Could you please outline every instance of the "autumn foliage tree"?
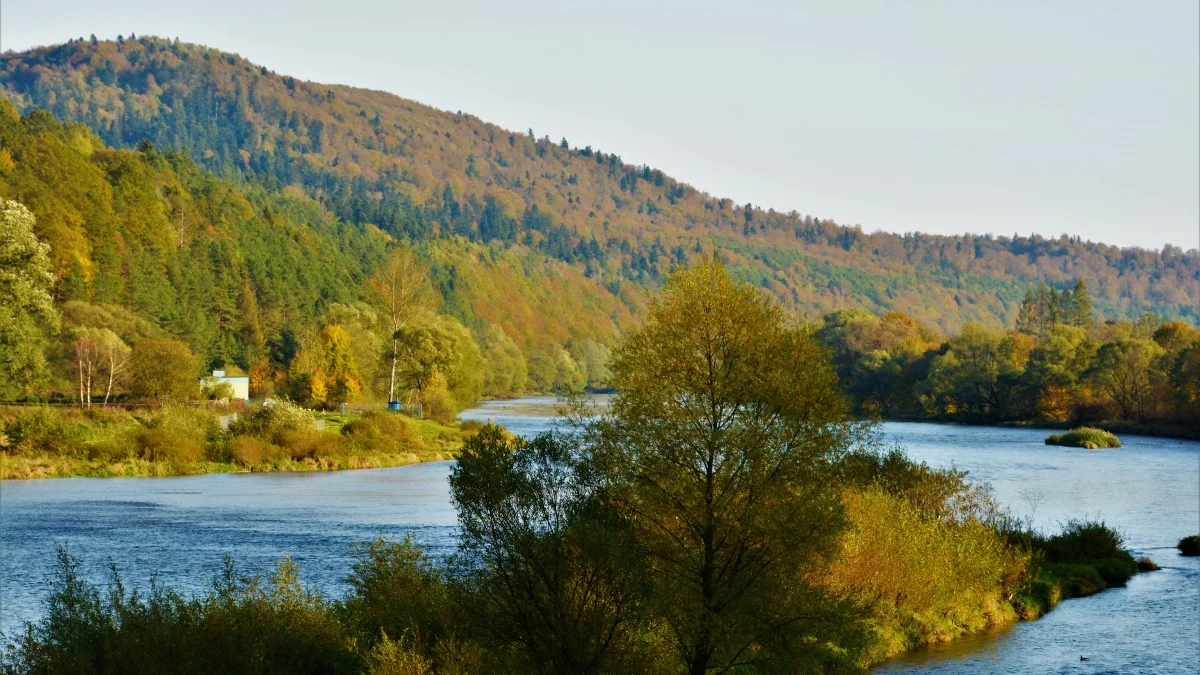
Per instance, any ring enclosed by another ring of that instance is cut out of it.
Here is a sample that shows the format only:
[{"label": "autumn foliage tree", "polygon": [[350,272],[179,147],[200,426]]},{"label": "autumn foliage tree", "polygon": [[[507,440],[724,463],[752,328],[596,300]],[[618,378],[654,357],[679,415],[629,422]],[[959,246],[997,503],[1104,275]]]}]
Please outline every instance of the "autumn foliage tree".
[{"label": "autumn foliage tree", "polygon": [[718,261],[708,260],[673,276],[651,308],[645,328],[631,334],[615,355],[612,378],[619,391],[597,427],[593,461],[610,480],[615,499],[631,523],[653,587],[650,603],[670,628],[671,641],[687,672],[698,674],[768,664],[785,671],[806,660],[822,659],[823,632],[837,619],[837,604],[804,581],[833,548],[843,520],[836,493],[830,489],[826,471],[851,442],[853,427],[845,422],[845,402],[829,359],[806,327],[758,289],[733,280]]},{"label": "autumn foliage tree", "polygon": [[199,388],[199,364],[187,345],[181,341],[168,339],[148,339],[140,342],[133,348],[131,356],[130,391],[137,398],[164,401],[186,401],[196,394]]},{"label": "autumn foliage tree", "polygon": [[51,292],[54,283],[47,245],[39,240],[34,231],[36,218],[25,206],[15,201],[0,199],[0,397],[10,397],[24,393],[30,386],[43,378],[45,369],[45,333],[58,330],[59,314],[52,303]]}]

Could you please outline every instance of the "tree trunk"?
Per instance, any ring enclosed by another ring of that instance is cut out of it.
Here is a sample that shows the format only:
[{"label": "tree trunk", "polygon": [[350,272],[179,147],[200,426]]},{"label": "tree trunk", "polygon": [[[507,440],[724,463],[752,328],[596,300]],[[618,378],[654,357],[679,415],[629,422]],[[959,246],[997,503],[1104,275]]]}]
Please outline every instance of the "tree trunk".
[{"label": "tree trunk", "polygon": [[110,397],[115,374],[115,364],[114,360],[110,358],[110,363],[109,361],[110,369],[103,406],[106,407]]},{"label": "tree trunk", "polygon": [[389,403],[396,400],[394,394],[395,380],[395,376],[397,360],[397,353],[398,349],[396,340],[393,337],[392,346],[392,350],[391,369],[389,387]]},{"label": "tree trunk", "polygon": [[79,401],[82,408],[84,404],[84,379],[83,362],[82,358],[78,358],[79,382]]}]

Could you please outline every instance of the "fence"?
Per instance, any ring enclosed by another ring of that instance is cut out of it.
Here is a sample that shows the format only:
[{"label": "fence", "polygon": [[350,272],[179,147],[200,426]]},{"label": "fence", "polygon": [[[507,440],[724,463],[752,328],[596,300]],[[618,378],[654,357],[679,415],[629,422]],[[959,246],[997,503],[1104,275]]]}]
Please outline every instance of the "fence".
[{"label": "fence", "polygon": [[[123,402],[107,402],[93,400],[90,406],[86,405],[79,401],[21,402],[0,402],[0,407],[53,407],[86,409],[91,408],[130,410],[152,410],[161,407],[162,403],[156,400],[135,403]],[[232,400],[202,401],[185,401],[180,404],[210,410],[225,410],[233,412],[244,412],[250,405],[247,401],[240,399]]]}]

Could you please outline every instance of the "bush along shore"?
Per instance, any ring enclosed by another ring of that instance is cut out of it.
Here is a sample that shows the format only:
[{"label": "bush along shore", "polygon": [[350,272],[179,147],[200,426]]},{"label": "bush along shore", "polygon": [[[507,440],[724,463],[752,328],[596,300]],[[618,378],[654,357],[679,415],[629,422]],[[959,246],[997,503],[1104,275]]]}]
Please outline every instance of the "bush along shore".
[{"label": "bush along shore", "polygon": [[[489,423],[466,435],[448,483],[458,515],[457,550],[446,559],[432,559],[410,541],[365,543],[348,574],[349,594],[332,599],[300,584],[296,566],[286,559],[272,578],[242,578],[230,565],[208,592],[191,598],[153,583],[145,592],[130,592],[114,577],[104,590],[80,578],[78,563],[65,553],[45,618],[14,638],[2,654],[5,673],[271,672],[276,673],[814,673],[859,671],[903,651],[1048,612],[1057,602],[1123,584],[1138,570],[1119,533],[1101,522],[1074,521],[1047,537],[998,506],[988,489],[955,470],[936,470],[883,447],[873,426],[851,420],[829,358],[805,327],[751,286],[733,281],[716,260],[676,275],[613,360],[614,399],[604,410],[576,409],[555,432],[525,440]],[[285,446],[288,426],[271,413],[230,428],[230,453]],[[348,424],[339,438],[359,434]]]},{"label": "bush along shore", "polygon": [[163,476],[246,471],[306,471],[377,468],[453,458],[465,433],[472,433],[472,425],[452,426],[381,410],[346,416],[311,412],[282,399],[269,407],[256,408],[224,419],[209,410],[179,405],[136,411],[102,408],[85,409],[49,407],[0,408],[0,445],[0,479],[70,477]]},{"label": "bush along shore", "polygon": [[1178,542],[1177,547],[1183,556],[1190,556],[1188,557],[1200,556],[1200,534],[1185,537]]},{"label": "bush along shore", "polygon": [[1114,448],[1122,447],[1120,441],[1114,434],[1101,429],[1086,427],[1078,427],[1061,434],[1053,434],[1046,438],[1045,443],[1051,445],[1074,447],[1089,449]]}]

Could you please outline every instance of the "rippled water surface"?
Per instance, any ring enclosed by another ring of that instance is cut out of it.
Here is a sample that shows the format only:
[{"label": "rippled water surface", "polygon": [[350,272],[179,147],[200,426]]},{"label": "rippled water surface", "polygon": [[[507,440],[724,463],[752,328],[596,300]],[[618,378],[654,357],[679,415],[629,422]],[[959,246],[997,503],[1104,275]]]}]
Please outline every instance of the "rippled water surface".
[{"label": "rippled water surface", "polygon": [[[201,590],[221,569],[224,555],[232,553],[240,570],[269,572],[280,557],[289,555],[299,564],[303,580],[334,596],[344,594],[353,543],[379,536],[398,538],[410,533],[439,556],[452,550],[456,518],[446,482],[451,463],[441,462],[396,468],[328,473],[214,475],[172,478],[3,481],[0,486],[0,628],[10,635],[22,622],[40,617],[56,548],[64,545],[83,560],[85,573],[101,582],[114,562],[128,581],[142,583],[155,571],[162,582],[189,590]],[[888,440],[903,445],[911,456],[937,466],[955,465],[995,487],[997,497],[1023,516],[1032,509],[1024,495],[1042,494],[1034,519],[1048,530],[1069,517],[1097,516],[1122,529],[1136,555],[1148,554],[1165,569],[1135,577],[1126,588],[1065,602],[1043,619],[907,655],[881,667],[884,672],[1141,673],[1194,673],[1200,671],[1200,558],[1181,558],[1172,546],[1183,536],[1200,531],[1200,443],[1128,436],[1122,449],[1093,451],[1045,446],[1041,430],[888,423],[883,428]],[[555,401],[534,398],[486,404],[463,414],[467,418],[492,419],[523,435],[549,427]]]}]

